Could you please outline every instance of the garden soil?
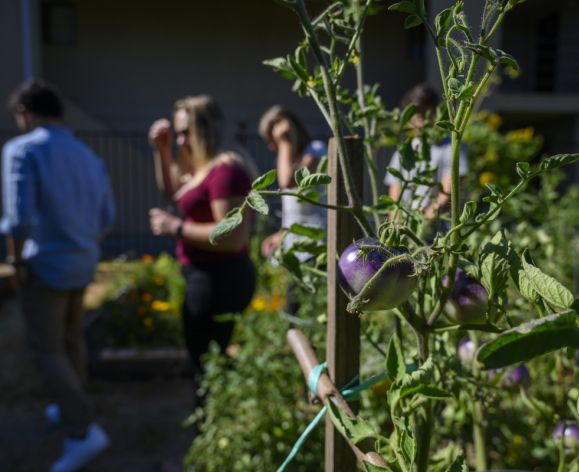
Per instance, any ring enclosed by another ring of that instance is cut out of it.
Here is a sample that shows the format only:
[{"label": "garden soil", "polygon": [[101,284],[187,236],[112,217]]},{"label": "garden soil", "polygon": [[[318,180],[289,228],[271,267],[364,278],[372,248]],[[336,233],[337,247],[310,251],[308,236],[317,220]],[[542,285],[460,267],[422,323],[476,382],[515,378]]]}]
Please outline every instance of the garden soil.
[{"label": "garden soil", "polygon": [[[193,397],[191,379],[183,376],[150,376],[146,379],[114,378],[89,378],[87,390],[94,405],[98,423],[108,432],[111,440],[111,447],[83,470],[87,472],[150,471],[174,472],[181,469],[180,464],[193,438],[193,431],[182,427],[181,423],[191,412]],[[57,427],[47,425],[43,420],[43,410],[48,402],[25,345],[24,328],[17,303],[14,299],[3,302],[0,308],[0,471],[11,472],[43,472],[49,470],[52,463],[58,458],[64,437]]]}]

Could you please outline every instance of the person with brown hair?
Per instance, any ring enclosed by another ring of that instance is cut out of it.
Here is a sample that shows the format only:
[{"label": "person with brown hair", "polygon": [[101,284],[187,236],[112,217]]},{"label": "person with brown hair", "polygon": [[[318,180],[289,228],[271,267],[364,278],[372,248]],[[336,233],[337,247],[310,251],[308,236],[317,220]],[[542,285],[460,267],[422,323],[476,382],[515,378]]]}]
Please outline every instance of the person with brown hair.
[{"label": "person with brown hair", "polygon": [[91,282],[100,254],[99,242],[112,225],[115,209],[111,185],[104,162],[62,125],[64,110],[62,99],[54,86],[38,79],[25,81],[10,98],[10,106],[19,128],[24,134],[8,141],[3,148],[3,216],[1,227],[4,234],[14,239],[13,263],[17,268],[21,290],[21,305],[26,324],[29,345],[53,401],[44,412],[47,420],[61,425],[66,435],[62,456],[51,468],[51,472],[68,472],[78,470],[109,446],[108,436],[95,422],[91,406],[83,388],[85,373],[85,352],[82,328],[84,311],[83,296],[86,286]]},{"label": "person with brown hair", "polygon": [[[279,105],[270,107],[262,116],[259,125],[259,134],[267,142],[271,149],[276,151],[276,165],[278,185],[280,189],[290,189],[295,187],[294,173],[301,168],[306,168],[312,172],[316,170],[319,160],[327,154],[327,145],[319,140],[312,141],[307,131],[299,119],[287,109]],[[290,228],[293,223],[325,227],[325,212],[321,209],[312,205],[300,203],[296,197],[290,196],[281,196],[282,210],[282,229],[271,235],[264,240],[262,246],[262,254],[266,257],[270,257],[281,244],[284,229]],[[284,239],[284,247],[290,247],[296,235],[287,234]]]},{"label": "person with brown hair", "polygon": [[[387,174],[384,182],[389,188],[389,196],[396,200],[400,199],[414,209],[421,209],[426,219],[430,221],[435,221],[441,212],[447,212],[450,205],[451,175],[451,137],[447,137],[431,146],[429,162],[421,161],[417,169],[407,170],[402,168],[400,152],[396,151],[392,157],[389,166],[399,170],[406,179],[410,180],[417,176],[418,171],[424,171],[427,165],[435,166],[436,170],[436,178],[441,186],[441,190],[433,189],[424,185],[417,185],[415,189],[407,188],[401,197],[402,185],[399,179],[391,174]],[[416,152],[422,147],[420,136],[427,120],[435,118],[439,99],[437,92],[425,83],[421,83],[408,90],[402,98],[400,104],[402,108],[413,103],[416,107],[416,111],[409,124],[413,135],[412,146]],[[459,171],[460,176],[466,175],[468,167],[466,154],[462,148],[460,152]],[[410,200],[413,192],[415,197]]]},{"label": "person with brown hair", "polygon": [[[287,109],[279,105],[270,107],[262,116],[259,125],[259,134],[269,145],[271,149],[276,151],[276,164],[278,185],[280,189],[293,189],[296,185],[294,175],[299,168],[306,168],[311,172],[315,172],[320,159],[327,155],[327,147],[324,142],[317,140],[312,141],[309,134],[299,119]],[[326,213],[322,208],[300,202],[297,197],[284,194],[281,198],[281,229],[265,238],[261,247],[262,256],[269,258],[282,244],[285,249],[290,248],[299,235],[284,232],[294,224],[307,225],[322,228],[326,228]],[[295,293],[295,287],[291,284],[286,295],[287,310],[294,315],[299,307]],[[311,257],[309,254],[297,252],[296,256],[303,261]]]},{"label": "person with brown hair", "polygon": [[208,240],[211,232],[230,210],[241,205],[251,186],[251,178],[255,174],[250,159],[242,153],[224,148],[224,117],[216,101],[211,96],[201,95],[181,99],[176,102],[173,119],[180,159],[178,164],[172,158],[172,135],[168,120],[158,120],[151,126],[149,135],[155,156],[159,183],[167,195],[174,200],[183,216],[179,217],[157,208],[150,209],[150,223],[153,234],[161,236],[173,236],[176,240],[176,256],[181,265],[187,285],[183,313],[183,321],[185,341],[197,375],[203,372],[202,355],[207,352],[211,341],[215,341],[224,352],[231,338],[234,322],[216,320],[217,315],[242,312],[251,301],[255,287],[255,271],[248,253],[251,220],[246,216],[241,225],[214,245]]}]

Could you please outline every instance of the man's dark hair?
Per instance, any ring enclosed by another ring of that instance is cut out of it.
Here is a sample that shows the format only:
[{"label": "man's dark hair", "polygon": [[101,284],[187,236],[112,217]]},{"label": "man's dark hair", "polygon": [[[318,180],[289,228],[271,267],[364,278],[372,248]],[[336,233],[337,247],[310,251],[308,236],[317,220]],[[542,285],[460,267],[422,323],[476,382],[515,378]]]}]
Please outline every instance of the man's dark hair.
[{"label": "man's dark hair", "polygon": [[27,111],[41,118],[54,118],[59,119],[63,117],[64,113],[64,105],[61,96],[55,86],[41,79],[29,79],[18,86],[16,90],[10,95],[8,102],[9,109],[13,112]]},{"label": "man's dark hair", "polygon": [[403,108],[412,103],[416,105],[417,109],[417,112],[423,115],[428,111],[435,110],[439,102],[439,97],[436,91],[431,86],[426,83],[419,83],[405,93],[401,100],[401,105]]}]

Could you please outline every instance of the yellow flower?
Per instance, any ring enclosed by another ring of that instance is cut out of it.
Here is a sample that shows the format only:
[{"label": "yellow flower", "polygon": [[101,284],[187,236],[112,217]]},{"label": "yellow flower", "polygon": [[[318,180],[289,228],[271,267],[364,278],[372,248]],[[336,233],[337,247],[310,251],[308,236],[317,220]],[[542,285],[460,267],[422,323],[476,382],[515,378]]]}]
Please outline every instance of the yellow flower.
[{"label": "yellow flower", "polygon": [[498,153],[493,149],[488,149],[484,155],[483,159],[484,157],[485,162],[490,163],[494,163],[498,161]]},{"label": "yellow flower", "polygon": [[172,308],[172,304],[169,302],[164,301],[160,300],[156,300],[152,302],[151,307],[154,311],[160,312],[164,312],[168,311]]},{"label": "yellow flower", "polygon": [[507,142],[512,143],[529,142],[533,140],[534,135],[534,131],[535,131],[533,127],[529,127],[520,129],[509,132],[506,137]]},{"label": "yellow flower", "polygon": [[488,127],[494,130],[496,130],[501,126],[503,119],[497,114],[494,113],[489,115],[486,119],[486,123]]},{"label": "yellow flower", "polygon": [[264,298],[262,297],[257,297],[252,300],[251,305],[252,309],[253,309],[259,312],[265,310],[267,304]]},{"label": "yellow flower", "polygon": [[154,322],[153,318],[149,317],[145,317],[143,321],[143,324],[147,330],[151,331],[154,327]]},{"label": "yellow flower", "polygon": [[496,182],[496,176],[493,172],[485,171],[480,174],[479,178],[479,182],[482,186],[483,185]]}]

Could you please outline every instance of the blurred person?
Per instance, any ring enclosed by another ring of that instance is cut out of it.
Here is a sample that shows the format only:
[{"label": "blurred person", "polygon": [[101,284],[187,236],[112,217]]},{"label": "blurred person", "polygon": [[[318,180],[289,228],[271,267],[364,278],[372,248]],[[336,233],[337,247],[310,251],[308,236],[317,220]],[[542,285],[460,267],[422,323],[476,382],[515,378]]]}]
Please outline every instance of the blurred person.
[{"label": "blurred person", "polygon": [[[321,158],[327,155],[327,147],[325,143],[319,140],[312,141],[308,132],[300,120],[290,111],[279,105],[274,105],[262,115],[259,125],[259,134],[276,154],[277,179],[279,188],[283,190],[290,190],[296,187],[294,176],[296,171],[301,168],[306,168],[311,172],[315,172]],[[270,235],[264,239],[261,248],[262,255],[267,258],[271,257],[282,243],[284,248],[289,249],[298,236],[292,233],[284,234],[284,230],[296,224],[326,228],[326,213],[324,209],[313,205],[301,203],[295,196],[282,195],[281,200],[282,216],[281,220],[282,229]],[[295,294],[295,287],[290,285],[287,296],[288,311],[293,314],[297,313],[298,306]],[[297,257],[304,262],[311,256],[305,253],[296,253]]]},{"label": "blurred person", "polygon": [[150,209],[150,223],[153,234],[176,238],[176,255],[182,269],[187,286],[183,311],[183,321],[185,341],[197,376],[203,372],[202,357],[208,350],[211,341],[216,341],[223,352],[229,345],[235,322],[219,320],[218,315],[241,312],[250,304],[255,288],[255,270],[248,253],[251,221],[247,213],[242,224],[214,245],[209,242],[211,232],[230,210],[241,205],[251,188],[251,180],[257,173],[251,160],[243,152],[225,148],[225,124],[223,115],[216,101],[209,95],[182,98],[175,103],[173,120],[181,164],[173,162],[171,150],[173,138],[168,120],[157,120],[150,128],[149,136],[156,159],[161,158],[164,162],[157,162],[161,186],[167,196],[174,200],[183,216],[177,216],[157,208]]},{"label": "blurred person", "polygon": [[26,324],[29,345],[54,404],[49,405],[45,412],[46,420],[61,424],[66,436],[62,457],[51,467],[53,472],[74,471],[80,469],[108,446],[109,440],[106,433],[95,423],[91,406],[82,386],[85,375],[85,358],[82,328],[83,314],[83,296],[86,286],[91,282],[100,254],[99,242],[114,221],[115,209],[112,190],[104,162],[78,140],[61,123],[64,111],[62,100],[55,87],[41,80],[34,79],[22,83],[9,98],[9,105],[18,127],[24,134],[8,141],[3,148],[3,216],[0,230],[13,241],[12,261],[16,268],[20,285],[22,309]]},{"label": "blurred person", "polygon": [[[399,179],[393,175],[388,173],[385,178],[384,182],[388,187],[389,196],[395,200],[401,199],[405,204],[414,209],[420,209],[426,220],[435,226],[440,214],[448,212],[450,207],[452,154],[451,149],[451,138],[448,136],[431,146],[429,162],[420,162],[416,168],[409,171],[402,168],[400,152],[396,151],[392,157],[389,166],[398,169],[405,178],[409,180],[417,176],[419,171],[423,171],[429,163],[436,168],[435,178],[441,185],[442,190],[434,189],[424,185],[417,185],[414,194],[416,198],[411,200],[412,190],[407,188],[401,197],[402,185]],[[427,84],[422,83],[414,86],[405,93],[401,100],[400,107],[404,108],[411,103],[416,106],[416,112],[410,121],[411,132],[413,135],[412,146],[415,151],[420,151],[421,141],[420,137],[427,120],[435,118],[439,99],[437,92]],[[467,174],[468,166],[466,153],[461,148],[459,163],[459,174],[462,178]]]}]

